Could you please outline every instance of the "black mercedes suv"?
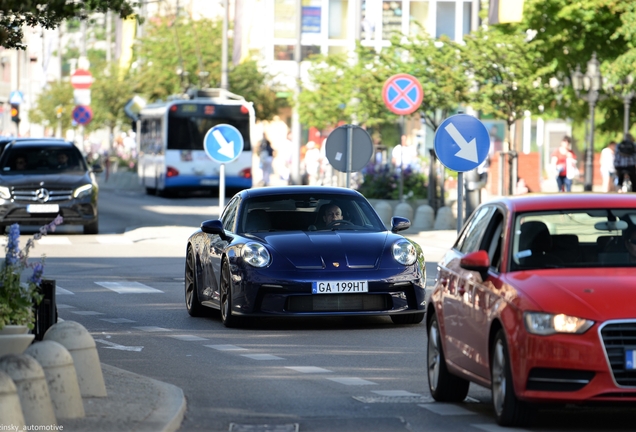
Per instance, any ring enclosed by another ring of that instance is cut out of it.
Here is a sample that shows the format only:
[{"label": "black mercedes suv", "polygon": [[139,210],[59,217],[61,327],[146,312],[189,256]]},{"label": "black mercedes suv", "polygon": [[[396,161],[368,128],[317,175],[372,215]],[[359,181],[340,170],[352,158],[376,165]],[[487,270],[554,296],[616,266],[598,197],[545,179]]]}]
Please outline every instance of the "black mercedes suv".
[{"label": "black mercedes suv", "polygon": [[102,172],[101,166],[97,165],[90,167],[77,147],[72,142],[42,138],[44,139],[18,140],[7,143],[0,157],[0,232],[4,232],[5,227],[14,223],[25,225],[44,225],[52,221],[58,214],[62,216],[64,224],[82,225],[85,234],[98,234],[98,186],[94,174]]}]

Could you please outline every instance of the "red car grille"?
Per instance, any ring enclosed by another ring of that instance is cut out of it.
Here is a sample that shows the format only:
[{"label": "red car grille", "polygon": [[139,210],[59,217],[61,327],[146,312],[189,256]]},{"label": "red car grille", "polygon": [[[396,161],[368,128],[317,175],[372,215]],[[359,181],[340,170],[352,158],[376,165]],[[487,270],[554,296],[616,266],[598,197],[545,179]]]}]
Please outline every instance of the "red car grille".
[{"label": "red car grille", "polygon": [[601,334],[602,338],[616,383],[623,386],[636,387],[636,370],[628,369],[625,368],[625,349],[636,349],[636,321],[632,322],[611,323],[604,326],[601,330]]}]

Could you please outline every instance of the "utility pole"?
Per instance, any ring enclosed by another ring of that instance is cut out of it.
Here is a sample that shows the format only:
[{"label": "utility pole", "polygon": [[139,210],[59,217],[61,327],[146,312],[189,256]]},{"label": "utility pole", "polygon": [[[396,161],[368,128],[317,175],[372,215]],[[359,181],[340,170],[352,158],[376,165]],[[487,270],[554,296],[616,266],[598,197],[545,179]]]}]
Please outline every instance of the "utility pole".
[{"label": "utility pole", "polygon": [[222,37],[222,54],[221,63],[221,88],[225,90],[229,90],[228,79],[228,35],[227,37],[228,29],[228,7],[228,0],[223,0],[223,14]]},{"label": "utility pole", "polygon": [[293,144],[291,171],[291,180],[292,184],[301,184],[300,177],[300,158],[301,136],[301,127],[298,110],[298,100],[301,90],[301,47],[302,25],[302,0],[296,0],[296,15],[295,38],[296,40],[294,52],[294,59],[296,63],[296,105],[293,109],[292,114],[292,138]]}]

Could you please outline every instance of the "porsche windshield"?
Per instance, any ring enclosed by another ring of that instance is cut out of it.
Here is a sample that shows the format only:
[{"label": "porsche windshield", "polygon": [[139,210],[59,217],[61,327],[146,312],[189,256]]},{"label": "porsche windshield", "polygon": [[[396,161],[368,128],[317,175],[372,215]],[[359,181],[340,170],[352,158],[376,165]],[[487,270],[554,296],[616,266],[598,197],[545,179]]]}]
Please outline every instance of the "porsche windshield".
[{"label": "porsche windshield", "polygon": [[313,231],[346,230],[382,231],[387,230],[369,203],[362,197],[343,195],[313,194],[315,195],[302,195],[266,196],[250,198],[244,204],[240,216],[239,231],[244,232],[271,231]]},{"label": "porsche windshield", "polygon": [[603,267],[636,265],[636,209],[589,209],[585,210],[550,212],[536,212],[520,214],[515,221],[514,234],[511,238],[512,270],[571,267]]}]

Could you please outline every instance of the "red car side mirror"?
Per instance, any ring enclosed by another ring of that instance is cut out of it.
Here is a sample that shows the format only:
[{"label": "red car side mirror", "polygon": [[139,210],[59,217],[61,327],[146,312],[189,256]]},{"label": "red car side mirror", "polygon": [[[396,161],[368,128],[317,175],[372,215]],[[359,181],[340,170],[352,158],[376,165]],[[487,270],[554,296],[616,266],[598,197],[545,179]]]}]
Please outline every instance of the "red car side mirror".
[{"label": "red car side mirror", "polygon": [[460,267],[467,270],[479,272],[484,281],[487,277],[487,273],[490,266],[490,262],[488,254],[485,250],[480,250],[468,254],[463,257],[460,261]]}]

